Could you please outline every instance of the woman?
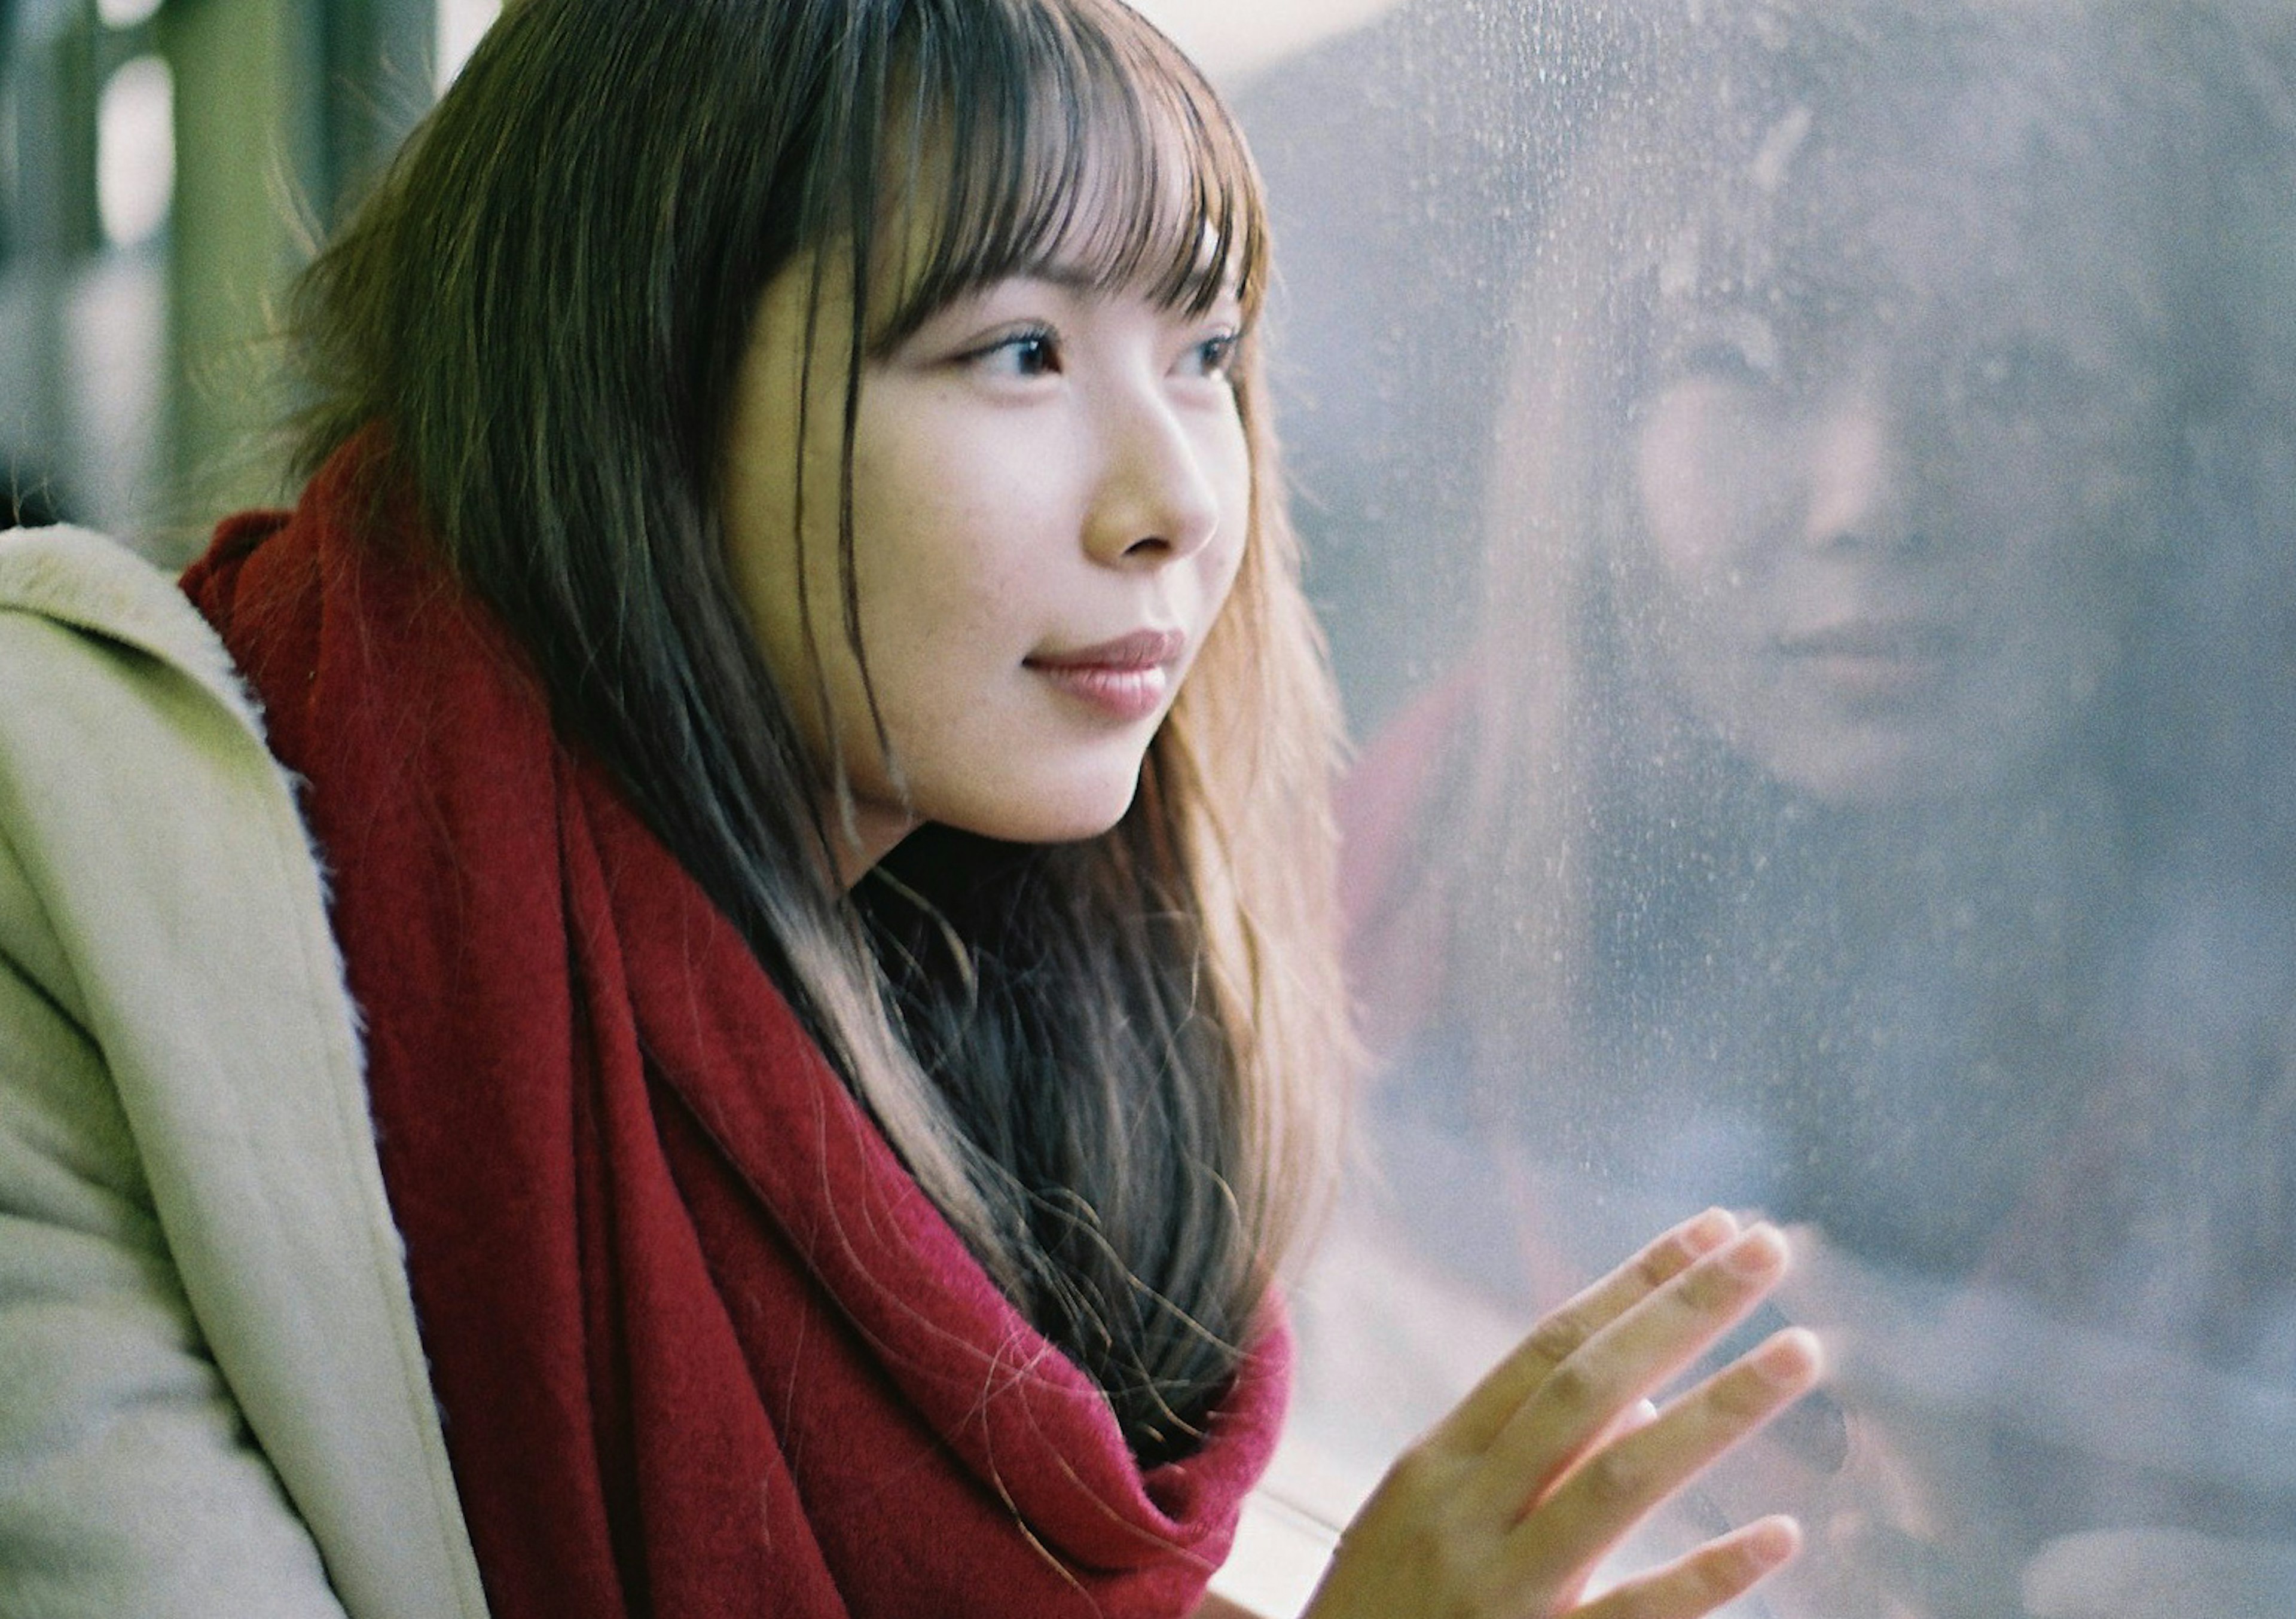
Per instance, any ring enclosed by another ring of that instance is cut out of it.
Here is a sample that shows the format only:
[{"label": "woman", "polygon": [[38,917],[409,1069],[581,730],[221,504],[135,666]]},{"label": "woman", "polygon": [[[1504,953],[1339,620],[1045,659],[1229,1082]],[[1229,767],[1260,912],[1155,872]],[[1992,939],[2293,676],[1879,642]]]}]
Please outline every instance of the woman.
[{"label": "woman", "polygon": [[[1813,1611],[1995,1612],[2015,1606],[2029,1558],[2056,1537],[2132,1523],[2242,1544],[2247,1569],[2202,1611],[2245,1614],[2247,1582],[2287,1580],[2284,1526],[2296,1480],[2226,1460],[2220,1376],[2273,1388],[2286,1307],[2285,1148],[2202,1124],[2285,1108],[2284,934],[2257,928],[2217,969],[2248,1001],[2202,1034],[2191,985],[2160,981],[2170,859],[2185,855],[2192,799],[2227,789],[2167,769],[2221,680],[2269,654],[2197,642],[2171,606],[2215,552],[2260,541],[2208,511],[2205,456],[2243,430],[2217,219],[2258,155],[2222,18],[2192,7],[1871,4],[1726,5],[1620,44],[1607,125],[1580,151],[1529,261],[1489,497],[1490,610],[1473,664],[1365,761],[1363,977],[1398,1065],[1380,1105],[1398,1186],[1513,1184],[1513,1218],[1473,1217],[1436,1194],[1414,1216],[1462,1271],[1523,1309],[1627,1225],[1711,1199],[1807,1223],[1826,1252],[1796,1307],[1862,1329],[1839,1410],[1784,1460],[1849,1498],[1807,1513],[1841,1526],[1800,1595]],[[2166,1029],[2194,1030],[2206,1059],[2152,1067]],[[2220,914],[2265,891],[2212,871],[2207,898]],[[2142,1347],[2156,1376],[2125,1394],[2105,1370]],[[2219,1435],[2208,1443],[2135,1442],[2138,1430]]]},{"label": "woman", "polygon": [[[1267,274],[1257,184],[1217,99],[1168,45],[1112,0],[525,1],[504,22],[303,285],[309,478],[295,511],[232,519],[183,585],[221,644],[147,576],[67,535],[12,543],[4,658],[26,704],[6,737],[5,929],[10,1221],[0,1359],[33,1394],[0,1408],[0,1608],[46,1612],[1034,1614],[1194,1612],[1273,1436],[1286,1350],[1271,1284],[1349,1050],[1324,931],[1329,706],[1277,497],[1251,333]],[[1528,1342],[1422,1447],[1353,1529],[1313,1612],[1615,1613],[1636,1593],[1582,1602],[1587,1568],[1627,1525],[1815,1379],[1815,1342],[1789,1332],[1653,1416],[1641,1402],[1776,1284],[1780,1237],[1714,1213],[1682,1224]],[[1793,1526],[1767,1517],[1636,1583],[1658,1612],[1703,1613],[1791,1555]]]}]

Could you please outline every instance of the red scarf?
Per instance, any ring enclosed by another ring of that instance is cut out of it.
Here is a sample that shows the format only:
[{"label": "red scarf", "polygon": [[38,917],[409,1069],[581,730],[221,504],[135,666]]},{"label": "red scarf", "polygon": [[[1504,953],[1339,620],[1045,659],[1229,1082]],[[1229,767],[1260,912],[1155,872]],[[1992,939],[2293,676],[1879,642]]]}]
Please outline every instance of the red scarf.
[{"label": "red scarf", "polygon": [[1280,1331],[1255,1349],[1197,1455],[1142,1474],[1097,1388],[1015,1312],[849,1095],[739,937],[595,765],[554,737],[537,681],[498,624],[435,563],[360,538],[371,460],[357,440],[312,482],[297,511],[230,519],[184,586],[223,636],[262,703],[277,756],[306,781],[308,823],[332,870],[333,921],[367,1034],[368,1080],[381,1157],[463,1501],[494,1612],[503,1619],[718,1615],[1179,1615],[1193,1610],[1274,1443],[1288,1354]]}]

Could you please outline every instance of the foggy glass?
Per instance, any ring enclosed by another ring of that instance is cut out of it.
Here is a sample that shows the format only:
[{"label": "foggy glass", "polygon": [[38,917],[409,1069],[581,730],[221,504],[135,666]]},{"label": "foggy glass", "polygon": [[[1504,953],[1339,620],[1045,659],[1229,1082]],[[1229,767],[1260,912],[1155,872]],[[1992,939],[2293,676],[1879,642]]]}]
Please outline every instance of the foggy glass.
[{"label": "foggy glass", "polygon": [[1297,1430],[1270,1488],[1331,1523],[1532,1319],[1664,1225],[1712,1204],[1765,1212],[1799,1232],[1800,1277],[1739,1344],[1792,1319],[1819,1330],[1839,1366],[1834,1383],[1620,1554],[1636,1567],[1767,1509],[1796,1510],[1812,1540],[1801,1566],[1733,1611],[1781,1615],[2281,1615],[2296,1611],[2296,614],[2290,277],[2296,274],[2292,11],[2287,5],[1919,0],[1423,0],[1235,86],[1278,216],[1277,384],[1298,515],[1360,752],[1343,796],[1351,962],[1377,1067],[1360,1114],[1365,1151],[1316,1267],[1295,1291],[1303,1345]]}]

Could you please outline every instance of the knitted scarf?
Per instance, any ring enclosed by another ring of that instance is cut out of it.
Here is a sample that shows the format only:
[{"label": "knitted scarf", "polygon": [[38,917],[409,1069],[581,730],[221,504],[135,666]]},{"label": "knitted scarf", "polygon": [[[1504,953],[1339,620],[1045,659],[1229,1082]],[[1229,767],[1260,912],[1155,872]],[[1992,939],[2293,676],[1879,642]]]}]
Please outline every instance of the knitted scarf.
[{"label": "knitted scarf", "polygon": [[1195,1455],[1142,1473],[1096,1386],[1018,1314],[848,1092],[740,937],[592,761],[555,736],[537,681],[497,621],[451,577],[403,514],[372,538],[373,445],[355,439],[311,484],[296,510],[227,519],[184,588],[223,636],[265,708],[272,747],[305,784],[305,813],[332,875],[332,919],[365,1033],[373,1121],[458,1486],[493,1611],[504,1619],[662,1616],[1180,1615],[1193,1609],[1274,1443],[1288,1354],[1280,1329],[1255,1346]]}]

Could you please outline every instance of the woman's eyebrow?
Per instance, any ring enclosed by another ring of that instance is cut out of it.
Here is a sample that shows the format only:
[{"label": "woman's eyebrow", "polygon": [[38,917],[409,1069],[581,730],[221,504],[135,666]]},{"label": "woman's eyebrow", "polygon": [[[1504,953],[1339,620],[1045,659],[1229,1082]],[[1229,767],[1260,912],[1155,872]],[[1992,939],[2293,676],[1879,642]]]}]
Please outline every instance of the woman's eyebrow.
[{"label": "woman's eyebrow", "polygon": [[[1171,279],[1156,267],[1152,255],[1129,274],[1111,274],[1109,270],[1071,259],[1054,259],[1023,265],[980,283],[983,290],[1003,281],[1032,281],[1080,294],[1105,293],[1137,286],[1161,286]],[[1231,270],[1219,275],[1214,300],[1241,301],[1242,295],[1242,277]],[[1192,272],[1186,282],[1190,287],[1201,286],[1207,278]]]}]

